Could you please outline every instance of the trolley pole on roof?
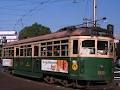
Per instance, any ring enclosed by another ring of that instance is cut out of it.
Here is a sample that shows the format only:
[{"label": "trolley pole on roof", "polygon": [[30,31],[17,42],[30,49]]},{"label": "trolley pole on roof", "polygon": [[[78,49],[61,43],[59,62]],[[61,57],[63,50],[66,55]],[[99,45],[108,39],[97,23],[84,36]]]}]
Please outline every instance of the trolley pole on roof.
[{"label": "trolley pole on roof", "polygon": [[93,0],[93,26],[96,27],[96,8],[97,8],[96,4],[96,0]]}]

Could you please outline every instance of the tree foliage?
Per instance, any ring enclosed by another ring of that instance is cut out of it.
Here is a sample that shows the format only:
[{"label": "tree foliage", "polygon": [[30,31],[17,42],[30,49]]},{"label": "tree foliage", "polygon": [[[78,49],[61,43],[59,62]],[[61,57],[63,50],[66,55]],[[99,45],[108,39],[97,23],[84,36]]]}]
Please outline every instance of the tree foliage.
[{"label": "tree foliage", "polygon": [[31,26],[27,26],[22,29],[19,33],[19,37],[17,38],[22,39],[23,39],[36,36],[47,34],[51,33],[51,32],[50,28],[49,28],[37,23],[32,24]]}]

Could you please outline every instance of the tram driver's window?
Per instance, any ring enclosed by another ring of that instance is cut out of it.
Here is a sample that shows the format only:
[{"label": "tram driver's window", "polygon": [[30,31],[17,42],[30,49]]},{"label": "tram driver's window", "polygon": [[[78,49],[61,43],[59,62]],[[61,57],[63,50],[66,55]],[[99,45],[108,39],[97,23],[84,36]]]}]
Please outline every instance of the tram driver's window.
[{"label": "tram driver's window", "polygon": [[78,40],[73,40],[73,54],[78,54]]},{"label": "tram driver's window", "polygon": [[108,41],[98,41],[97,44],[97,53],[103,55],[107,55],[108,51]]},{"label": "tram driver's window", "polygon": [[95,40],[85,40],[83,41],[82,42],[82,49],[81,53],[84,54],[95,54]]}]

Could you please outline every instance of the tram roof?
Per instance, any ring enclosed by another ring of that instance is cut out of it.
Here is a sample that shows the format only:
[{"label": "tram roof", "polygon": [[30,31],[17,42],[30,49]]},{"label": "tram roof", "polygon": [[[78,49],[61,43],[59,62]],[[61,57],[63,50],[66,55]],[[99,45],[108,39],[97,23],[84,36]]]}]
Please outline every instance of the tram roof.
[{"label": "tram roof", "polygon": [[[38,36],[29,38],[16,41],[7,43],[4,45],[7,46],[16,45],[25,43],[29,43],[34,42],[47,40],[54,39],[62,38],[66,37],[75,36],[89,36],[93,34],[91,33],[93,28],[80,27],[78,28],[67,29],[59,32],[56,32],[49,34]],[[98,28],[96,29],[100,29],[102,28]],[[106,29],[101,29],[104,30]]]}]

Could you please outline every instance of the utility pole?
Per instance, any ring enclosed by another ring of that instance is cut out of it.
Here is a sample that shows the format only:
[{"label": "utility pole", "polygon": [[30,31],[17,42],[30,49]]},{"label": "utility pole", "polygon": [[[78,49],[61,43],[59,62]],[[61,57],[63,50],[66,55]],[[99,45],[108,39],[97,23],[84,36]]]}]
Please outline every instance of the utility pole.
[{"label": "utility pole", "polygon": [[93,26],[96,27],[96,8],[97,8],[96,4],[96,0],[93,0]]}]

